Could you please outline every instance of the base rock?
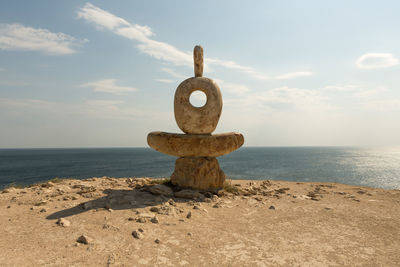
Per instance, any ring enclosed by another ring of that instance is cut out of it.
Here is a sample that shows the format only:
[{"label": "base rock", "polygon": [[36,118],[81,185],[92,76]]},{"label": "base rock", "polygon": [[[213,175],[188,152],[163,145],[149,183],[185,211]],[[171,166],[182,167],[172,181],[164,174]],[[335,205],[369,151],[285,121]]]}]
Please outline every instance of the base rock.
[{"label": "base rock", "polygon": [[183,188],[191,188],[195,189],[208,190],[218,188],[222,188],[224,184],[225,178],[224,172],[220,169],[218,161],[215,157],[181,157],[176,160],[174,173],[172,174],[171,179],[172,184],[176,185]]}]

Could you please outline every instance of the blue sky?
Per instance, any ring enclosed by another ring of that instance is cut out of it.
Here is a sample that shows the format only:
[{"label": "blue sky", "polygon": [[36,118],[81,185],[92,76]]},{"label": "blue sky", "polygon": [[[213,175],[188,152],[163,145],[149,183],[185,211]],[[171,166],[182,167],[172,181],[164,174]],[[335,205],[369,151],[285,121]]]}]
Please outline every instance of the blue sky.
[{"label": "blue sky", "polygon": [[238,131],[244,134],[246,146],[389,146],[400,145],[400,29],[400,1],[140,1],[14,1],[0,2],[0,148],[25,147],[121,147],[146,146],[147,133],[154,130],[181,132],[174,121],[173,106],[174,91],[181,81],[193,76],[192,49],[197,43],[204,47],[205,65],[204,76],[214,79],[220,86],[224,102],[222,114],[216,132]]}]

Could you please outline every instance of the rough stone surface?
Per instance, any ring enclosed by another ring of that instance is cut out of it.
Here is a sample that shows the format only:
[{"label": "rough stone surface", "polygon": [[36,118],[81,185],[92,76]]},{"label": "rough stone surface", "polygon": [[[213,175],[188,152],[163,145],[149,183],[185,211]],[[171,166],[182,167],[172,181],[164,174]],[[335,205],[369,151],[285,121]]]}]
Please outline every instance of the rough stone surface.
[{"label": "rough stone surface", "polygon": [[218,157],[232,152],[241,147],[244,142],[244,138],[242,134],[233,132],[213,135],[201,135],[181,134],[161,132],[152,132],[148,134],[147,141],[150,147],[160,152],[170,155],[180,157]]},{"label": "rough stone surface", "polygon": [[185,189],[179,191],[174,193],[174,196],[178,198],[193,199],[199,199],[204,198],[204,195],[195,190]]},{"label": "rough stone surface", "polygon": [[181,187],[207,190],[213,188],[222,188],[225,180],[225,174],[220,168],[217,159],[212,157],[181,157],[176,160],[174,173],[172,174],[171,179],[172,184],[177,185]]},{"label": "rough stone surface", "polygon": [[86,244],[86,245],[92,242],[92,239],[89,237],[85,235],[81,235],[77,240],[78,243]]},{"label": "rough stone surface", "polygon": [[[214,131],[218,123],[222,109],[222,96],[219,87],[213,80],[203,77],[193,77],[188,79],[187,79],[180,84],[176,90],[174,101],[174,113],[177,124],[182,131],[188,134],[209,134]],[[190,103],[189,99],[192,92],[197,90],[203,91],[207,98],[207,101],[205,105],[201,107],[195,107]]]},{"label": "rough stone surface", "polygon": [[150,187],[149,190],[152,194],[168,196],[173,196],[173,192],[171,188],[165,185],[161,184],[157,185],[155,185]]},{"label": "rough stone surface", "polygon": [[69,222],[71,221],[69,221],[64,218],[59,218],[61,219],[58,219],[57,223],[59,226],[68,227],[69,227],[71,223]]}]

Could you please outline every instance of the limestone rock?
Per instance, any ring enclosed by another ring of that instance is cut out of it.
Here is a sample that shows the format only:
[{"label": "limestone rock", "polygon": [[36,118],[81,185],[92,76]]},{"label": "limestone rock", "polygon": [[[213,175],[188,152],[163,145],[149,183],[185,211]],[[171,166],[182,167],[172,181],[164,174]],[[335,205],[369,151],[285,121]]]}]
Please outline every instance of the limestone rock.
[{"label": "limestone rock", "polygon": [[149,146],[158,151],[172,156],[185,157],[193,156],[200,157],[216,157],[231,153],[242,146],[244,142],[244,138],[242,134],[233,132],[213,135],[199,134],[182,134],[162,132],[149,132],[147,139]]},{"label": "limestone rock", "polygon": [[60,226],[65,227],[69,227],[71,223],[69,222],[71,221],[69,221],[64,218],[60,218],[56,223]]},{"label": "limestone rock", "polygon": [[177,185],[181,187],[207,190],[211,188],[219,188],[223,186],[225,180],[225,176],[224,172],[220,168],[218,162],[216,158],[208,157],[183,157],[176,160],[174,173],[172,174],[171,179],[172,184]]},{"label": "limestone rock", "polygon": [[157,216],[153,216],[155,217],[151,218],[150,222],[151,220],[151,222],[156,224],[159,223],[159,220]]},{"label": "limestone rock", "polygon": [[178,198],[193,199],[198,199],[205,198],[203,197],[205,196],[197,191],[188,189],[184,189],[174,193],[174,196]]},{"label": "limestone rock", "polygon": [[85,235],[81,235],[77,240],[78,243],[86,244],[86,245],[92,242],[92,239],[89,237]]},{"label": "limestone rock", "polygon": [[158,185],[151,186],[148,190],[153,194],[157,195],[172,196],[173,196],[173,192],[171,188],[167,186],[162,184],[158,184]]},{"label": "limestone rock", "polygon": [[[209,134],[214,131],[218,123],[222,109],[222,96],[218,85],[211,79],[203,77],[193,77],[183,81],[176,90],[174,100],[174,109],[175,119],[180,129],[184,132],[190,134]],[[194,107],[189,100],[191,93],[197,90],[203,91],[207,98],[206,104],[202,107]]]},{"label": "limestone rock", "polygon": [[143,238],[142,230],[141,232],[138,228],[138,230],[134,230],[132,233],[132,236],[137,239],[139,239]]}]

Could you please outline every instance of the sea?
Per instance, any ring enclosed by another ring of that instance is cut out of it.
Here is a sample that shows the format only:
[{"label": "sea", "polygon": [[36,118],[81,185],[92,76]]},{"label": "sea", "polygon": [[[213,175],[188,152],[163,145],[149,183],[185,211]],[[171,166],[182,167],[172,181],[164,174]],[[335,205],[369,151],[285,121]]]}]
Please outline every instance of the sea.
[{"label": "sea", "polygon": [[[243,147],[233,153],[218,158],[221,167],[229,179],[262,180],[281,180],[303,182],[331,182],[390,189],[400,189],[400,147],[384,148],[328,147]],[[175,157],[162,154],[149,148],[56,148],[52,149],[0,149],[0,189],[10,184],[27,185],[55,178],[74,178],[81,179],[93,177],[169,177],[174,169]]]}]

